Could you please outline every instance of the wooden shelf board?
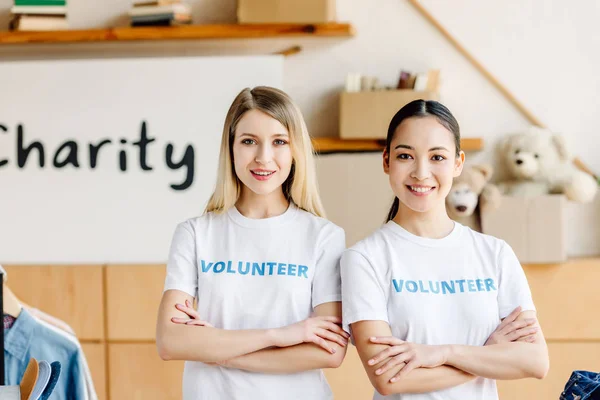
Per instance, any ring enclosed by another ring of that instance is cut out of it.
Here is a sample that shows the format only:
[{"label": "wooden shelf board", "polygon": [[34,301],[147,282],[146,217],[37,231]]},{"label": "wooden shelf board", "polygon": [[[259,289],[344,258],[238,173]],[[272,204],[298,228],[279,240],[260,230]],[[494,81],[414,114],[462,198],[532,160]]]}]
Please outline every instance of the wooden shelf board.
[{"label": "wooden shelf board", "polygon": [[0,32],[0,44],[53,43],[108,42],[121,41],[158,40],[184,40],[227,39],[274,38],[297,37],[305,36],[316,37],[350,37],[355,34],[352,25],[344,23],[329,23],[327,24],[235,24],[195,25],[168,27],[130,27],[82,30],[74,30],[39,32]]},{"label": "wooden shelf board", "polygon": [[[378,152],[382,151],[385,145],[385,140],[371,139],[361,139],[357,140],[351,139],[329,138],[313,138],[313,144],[315,151],[319,154],[344,153],[361,152]],[[461,147],[463,151],[478,151],[483,149],[483,138],[461,138]]]}]

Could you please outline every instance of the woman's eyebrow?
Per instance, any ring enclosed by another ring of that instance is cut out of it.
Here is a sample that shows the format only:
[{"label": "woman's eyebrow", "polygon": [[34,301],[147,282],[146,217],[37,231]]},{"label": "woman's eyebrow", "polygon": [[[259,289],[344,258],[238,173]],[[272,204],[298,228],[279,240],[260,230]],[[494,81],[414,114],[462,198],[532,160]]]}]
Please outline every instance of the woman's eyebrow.
[{"label": "woman's eyebrow", "polygon": [[[414,150],[414,147],[407,145],[403,144],[399,144],[393,149],[403,148],[411,150]],[[432,151],[442,150],[449,151],[448,149],[442,146],[437,146],[429,149],[430,153]]]}]

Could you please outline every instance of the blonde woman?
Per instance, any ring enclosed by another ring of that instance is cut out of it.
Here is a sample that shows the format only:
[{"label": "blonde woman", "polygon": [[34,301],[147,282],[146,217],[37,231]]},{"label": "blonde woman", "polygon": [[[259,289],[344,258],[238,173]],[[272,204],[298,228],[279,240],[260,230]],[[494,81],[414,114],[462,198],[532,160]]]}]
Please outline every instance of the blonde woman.
[{"label": "blonde woman", "polygon": [[167,274],[157,325],[157,347],[162,360],[186,360],[183,381],[183,400],[246,399],[331,399],[331,391],[320,369],[338,367],[343,360],[349,335],[341,329],[341,300],[339,260],[345,247],[344,231],[325,219],[317,188],[312,146],[300,111],[283,91],[268,87],[257,87],[241,91],[231,105],[225,120],[216,188],[203,215],[178,224],[174,234],[167,269]]}]

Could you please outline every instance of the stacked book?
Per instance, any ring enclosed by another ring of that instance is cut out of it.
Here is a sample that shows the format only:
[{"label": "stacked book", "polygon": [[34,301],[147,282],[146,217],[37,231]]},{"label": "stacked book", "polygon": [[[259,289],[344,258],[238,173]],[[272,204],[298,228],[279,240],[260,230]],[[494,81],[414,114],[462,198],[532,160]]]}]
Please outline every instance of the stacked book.
[{"label": "stacked book", "polygon": [[14,0],[14,5],[11,9],[11,18],[9,26],[9,30],[20,31],[45,31],[64,30],[68,29],[66,0]]},{"label": "stacked book", "polygon": [[133,6],[129,13],[131,20],[131,26],[168,26],[186,24],[191,24],[191,7],[180,0],[134,0]]}]

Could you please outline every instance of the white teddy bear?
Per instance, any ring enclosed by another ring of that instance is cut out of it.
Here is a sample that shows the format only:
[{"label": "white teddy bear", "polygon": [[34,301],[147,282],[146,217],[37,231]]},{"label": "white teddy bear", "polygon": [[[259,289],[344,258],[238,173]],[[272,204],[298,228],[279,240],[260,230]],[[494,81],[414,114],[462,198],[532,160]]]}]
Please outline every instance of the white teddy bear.
[{"label": "white teddy bear", "polygon": [[503,194],[519,196],[533,196],[551,193],[564,193],[569,200],[582,203],[587,203],[592,201],[598,189],[598,184],[592,176],[576,168],[567,151],[564,140],[561,136],[542,128],[532,127],[528,132],[507,136],[500,148],[500,157],[506,171],[510,176],[509,180],[497,183]]}]

